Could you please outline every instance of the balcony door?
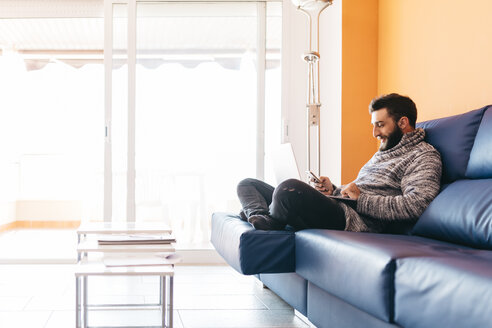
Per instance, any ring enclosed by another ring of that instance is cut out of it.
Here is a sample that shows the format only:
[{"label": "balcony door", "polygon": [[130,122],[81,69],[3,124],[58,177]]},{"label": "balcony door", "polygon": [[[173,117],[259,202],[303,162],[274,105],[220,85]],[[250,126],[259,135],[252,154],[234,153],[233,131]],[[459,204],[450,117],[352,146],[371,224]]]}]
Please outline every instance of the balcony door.
[{"label": "balcony door", "polygon": [[279,2],[213,2],[105,1],[105,87],[106,101],[105,186],[104,219],[110,221],[164,222],[170,225],[180,242],[192,248],[204,248],[210,238],[210,217],[214,211],[240,211],[235,191],[237,182],[246,177],[265,178],[264,152],[269,146],[280,142],[280,53],[281,7]]}]

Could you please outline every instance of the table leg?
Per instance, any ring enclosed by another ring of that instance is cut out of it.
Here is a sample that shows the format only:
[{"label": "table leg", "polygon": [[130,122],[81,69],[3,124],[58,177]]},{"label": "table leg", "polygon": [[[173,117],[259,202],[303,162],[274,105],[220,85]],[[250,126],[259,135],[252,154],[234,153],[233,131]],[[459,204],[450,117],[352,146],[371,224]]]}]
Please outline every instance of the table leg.
[{"label": "table leg", "polygon": [[159,305],[162,305],[164,300],[163,298],[164,296],[162,292],[163,290],[162,286],[164,282],[162,278],[162,276],[160,276],[159,279]]},{"label": "table leg", "polygon": [[87,276],[83,276],[83,304],[82,308],[83,318],[83,328],[87,328],[88,312],[87,299],[88,301],[87,290],[88,290],[87,281],[88,281]]},{"label": "table leg", "polygon": [[169,291],[169,328],[173,328],[173,276],[170,276],[169,278],[170,282]]},{"label": "table leg", "polygon": [[160,291],[161,299],[161,306],[162,324],[162,328],[166,328],[166,283],[165,278],[164,276],[160,276],[160,283],[161,287]]},{"label": "table leg", "polygon": [[76,309],[75,314],[76,312],[76,328],[80,328],[80,278],[77,276],[75,277],[76,281]]}]

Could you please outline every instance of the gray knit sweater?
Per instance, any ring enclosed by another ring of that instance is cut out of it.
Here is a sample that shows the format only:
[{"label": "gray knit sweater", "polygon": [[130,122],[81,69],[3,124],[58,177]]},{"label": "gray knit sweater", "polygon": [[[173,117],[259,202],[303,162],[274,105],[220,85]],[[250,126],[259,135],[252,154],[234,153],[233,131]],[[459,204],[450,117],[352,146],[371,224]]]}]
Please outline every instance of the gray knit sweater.
[{"label": "gray knit sweater", "polygon": [[[382,232],[397,232],[401,227],[414,224],[418,218],[437,195],[440,189],[440,182],[442,166],[440,155],[436,149],[424,141],[425,131],[421,129],[417,129],[412,132],[406,133],[395,147],[385,151],[377,151],[369,161],[363,166],[354,182],[361,191],[355,210],[344,203],[340,203],[344,209],[347,221],[345,230],[349,231]],[[340,194],[341,186],[335,190],[334,195]]]}]

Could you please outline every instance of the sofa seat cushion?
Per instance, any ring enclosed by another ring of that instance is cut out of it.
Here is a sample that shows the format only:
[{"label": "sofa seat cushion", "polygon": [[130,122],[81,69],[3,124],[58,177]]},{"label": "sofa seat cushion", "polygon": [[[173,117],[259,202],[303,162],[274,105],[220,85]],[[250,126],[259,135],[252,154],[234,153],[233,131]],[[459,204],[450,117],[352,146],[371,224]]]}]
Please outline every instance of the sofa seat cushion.
[{"label": "sofa seat cushion", "polygon": [[492,251],[477,251],[478,254],[431,258],[406,258],[397,260],[397,268],[395,278],[395,321],[403,327],[490,327],[492,323]]},{"label": "sofa seat cushion", "polygon": [[240,273],[247,275],[262,273],[270,273],[295,272],[295,236],[293,231],[264,231],[256,230],[248,223],[241,220],[239,216],[226,213],[214,213],[212,216],[212,230],[211,241],[217,251],[226,261],[230,265]]},{"label": "sofa seat cushion", "polygon": [[378,318],[387,322],[392,322],[393,318],[394,282],[395,260],[400,258],[424,256],[442,256],[443,252],[455,252],[461,247],[456,245],[415,236],[397,235],[391,235],[324,230],[304,230],[296,233],[296,272],[303,277],[329,293],[362,310],[367,312]]}]

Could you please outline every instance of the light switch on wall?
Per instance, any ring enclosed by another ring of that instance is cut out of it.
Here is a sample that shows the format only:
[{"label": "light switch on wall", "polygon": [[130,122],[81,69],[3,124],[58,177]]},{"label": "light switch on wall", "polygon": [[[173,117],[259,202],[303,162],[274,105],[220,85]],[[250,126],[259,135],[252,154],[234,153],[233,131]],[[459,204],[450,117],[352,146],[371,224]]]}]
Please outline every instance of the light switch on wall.
[{"label": "light switch on wall", "polygon": [[286,119],[282,119],[282,138],[281,142],[284,143],[289,142],[289,121]]}]

